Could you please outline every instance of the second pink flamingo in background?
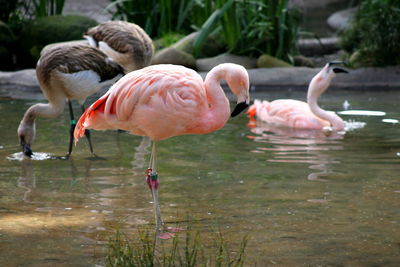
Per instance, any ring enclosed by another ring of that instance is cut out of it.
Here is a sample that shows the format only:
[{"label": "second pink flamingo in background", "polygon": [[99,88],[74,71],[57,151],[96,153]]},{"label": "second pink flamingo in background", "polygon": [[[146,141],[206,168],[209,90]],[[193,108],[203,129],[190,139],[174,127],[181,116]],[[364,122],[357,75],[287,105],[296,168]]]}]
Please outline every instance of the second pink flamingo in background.
[{"label": "second pink flamingo in background", "polygon": [[309,85],[307,97],[307,102],[300,101],[298,100],[286,99],[275,100],[270,102],[266,101],[255,100],[253,105],[251,105],[247,113],[249,114],[250,118],[254,117],[261,121],[276,127],[287,127],[297,129],[323,130],[338,131],[344,130],[345,123],[339,116],[332,112],[326,111],[319,107],[317,101],[320,95],[321,95],[326,91],[330,84],[336,73],[346,73],[348,71],[335,65],[344,64],[341,62],[328,62],[319,73],[314,76]]},{"label": "second pink flamingo in background", "polygon": [[[127,74],[111,87],[109,91],[87,109],[78,122],[74,134],[76,141],[84,135],[86,129],[104,130],[109,129],[119,129],[126,130],[135,135],[148,136],[153,142],[151,157],[146,180],[152,193],[156,223],[156,230],[159,238],[170,237],[169,233],[159,234],[164,224],[161,217],[158,196],[159,181],[158,183],[156,142],[178,135],[191,134],[207,134],[222,128],[231,116],[235,116],[247,107],[249,102],[249,78],[246,69],[239,65],[226,63],[214,67],[207,75],[204,82],[198,73],[182,66],[172,65],[154,65]],[[225,80],[235,96],[237,97],[238,104],[230,116],[229,102],[220,84],[221,80]]]}]

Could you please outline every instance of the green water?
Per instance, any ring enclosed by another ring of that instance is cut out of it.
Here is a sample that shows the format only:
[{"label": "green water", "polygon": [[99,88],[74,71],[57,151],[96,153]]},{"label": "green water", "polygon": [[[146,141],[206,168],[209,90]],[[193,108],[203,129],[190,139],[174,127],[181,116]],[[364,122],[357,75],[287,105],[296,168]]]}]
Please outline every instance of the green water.
[{"label": "green water", "polygon": [[[381,121],[385,119],[400,119],[399,93],[392,91],[376,93],[341,91],[330,91],[320,102],[325,108],[336,111],[343,110],[342,104],[345,99],[349,101],[352,109],[384,111],[386,116],[341,116],[355,127],[343,136],[306,138],[287,137],[267,132],[263,125],[251,129],[247,127],[248,119],[243,115],[233,119],[221,130],[208,135],[174,137],[159,144],[159,168],[161,209],[166,222],[180,221],[187,213],[206,229],[220,227],[224,235],[234,243],[248,233],[247,261],[262,266],[400,266],[400,181],[400,124]],[[106,160],[90,160],[86,142],[83,138],[76,147],[70,160],[21,160],[16,130],[25,110],[36,101],[21,101],[0,100],[0,134],[0,262],[6,266],[85,266],[104,265],[105,246],[110,235],[118,226],[129,232],[154,221],[150,192],[145,182],[145,171],[149,157],[148,143],[140,137],[112,131],[92,133],[95,152]],[[37,119],[37,138],[32,150],[43,155],[61,156],[66,154],[68,143],[68,110],[58,119]],[[253,98],[272,99],[280,97],[304,98],[305,92],[272,92],[252,95]]]}]

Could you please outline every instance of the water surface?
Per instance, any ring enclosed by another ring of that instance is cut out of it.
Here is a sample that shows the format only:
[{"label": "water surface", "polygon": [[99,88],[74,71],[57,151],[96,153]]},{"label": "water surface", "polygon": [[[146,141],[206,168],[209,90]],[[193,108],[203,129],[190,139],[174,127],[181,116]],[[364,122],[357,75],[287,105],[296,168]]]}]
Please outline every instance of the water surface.
[{"label": "water surface", "polygon": [[[333,136],[316,135],[312,138],[280,135],[270,131],[261,124],[248,128],[248,119],[243,115],[233,119],[221,130],[208,135],[175,137],[159,143],[159,167],[161,208],[166,222],[180,221],[187,213],[207,230],[219,226],[229,241],[237,242],[247,233],[250,239],[247,250],[248,262],[257,262],[259,266],[273,265],[282,266],[400,266],[400,237],[399,216],[400,185],[399,180],[400,162],[400,125],[395,121],[400,118],[399,93],[392,91],[374,93],[344,90],[328,92],[320,102],[323,107],[335,111],[344,111],[343,104],[346,99],[353,110],[386,112],[379,117],[361,113],[340,115],[350,124],[357,126],[343,135]],[[16,130],[25,110],[36,101],[20,101],[0,100],[0,134],[0,262],[7,262],[9,266],[79,266],[104,265],[104,247],[109,236],[118,226],[130,232],[154,220],[150,193],[145,182],[145,171],[149,157],[149,143],[143,138],[113,131],[93,132],[94,150],[103,160],[91,160],[86,142],[83,138],[75,148],[71,160],[55,160],[50,157],[66,155],[68,143],[68,110],[59,119],[37,119],[37,139],[32,147],[38,158],[32,160],[21,157]],[[271,99],[286,97],[304,99],[305,92],[277,92],[254,93],[252,98]]]}]

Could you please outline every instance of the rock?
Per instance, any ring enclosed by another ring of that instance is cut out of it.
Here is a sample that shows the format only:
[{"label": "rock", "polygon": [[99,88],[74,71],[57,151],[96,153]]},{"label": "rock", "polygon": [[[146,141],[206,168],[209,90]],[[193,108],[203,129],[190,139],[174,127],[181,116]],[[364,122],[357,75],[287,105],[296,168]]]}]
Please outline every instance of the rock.
[{"label": "rock", "polygon": [[63,15],[72,14],[80,14],[93,19],[100,23],[112,20],[113,14],[115,14],[117,9],[115,3],[109,0],[68,0],[64,2]]},{"label": "rock", "polygon": [[198,70],[201,71],[208,71],[210,70],[217,65],[223,63],[235,63],[241,65],[247,69],[257,68],[257,60],[253,58],[244,56],[239,56],[226,53],[227,54],[222,54],[215,57],[199,59],[196,60],[196,65]]},{"label": "rock", "polygon": [[327,20],[327,24],[333,29],[338,31],[348,29],[350,25],[351,20],[357,10],[357,7],[353,7],[355,8],[351,8],[339,11],[332,14]]},{"label": "rock", "polygon": [[[269,90],[279,88],[283,90],[301,90],[306,91],[311,80],[315,74],[319,72],[321,68],[291,67],[293,68],[274,68],[252,69],[248,70],[250,80],[253,87],[257,91]],[[391,89],[395,90],[400,88],[400,79],[398,79],[400,72],[400,66],[391,66],[393,67],[377,68],[363,68],[351,70],[349,74],[345,75],[337,75],[332,81],[330,88],[340,88],[348,90],[371,90],[373,91],[387,89]]]},{"label": "rock", "polygon": [[336,52],[341,49],[340,48],[339,43],[339,39],[336,37],[328,37],[330,38],[312,39],[300,39],[297,43],[297,44],[300,54],[307,56],[323,55],[327,54],[331,54]]},{"label": "rock", "polygon": [[43,99],[44,97],[41,91],[36,77],[36,73],[35,69],[27,69],[14,72],[0,72],[0,98],[23,99]]},{"label": "rock", "polygon": [[193,54],[193,43],[197,37],[198,36],[198,32],[194,32],[186,36],[177,42],[173,45],[172,46],[177,49],[187,53],[189,54]]},{"label": "rock", "polygon": [[195,69],[196,67],[196,61],[195,59],[192,55],[185,52],[179,50],[173,47],[168,47],[156,52],[152,60],[152,65],[159,64],[173,64],[182,65],[191,68]]},{"label": "rock", "polygon": [[289,7],[302,8],[308,8],[325,7],[325,6],[337,3],[343,2],[343,0],[289,0]]},{"label": "rock", "polygon": [[257,60],[257,67],[260,68],[264,68],[281,67],[289,67],[293,66],[284,61],[269,55],[265,54],[263,55],[261,55]]},{"label": "rock", "polygon": [[[203,57],[211,57],[215,56],[219,54],[223,51],[224,48],[222,43],[217,41],[217,39],[211,36],[209,36],[206,41],[205,41],[201,50],[199,53],[198,57],[202,58]],[[198,32],[193,32],[180,40],[172,46],[174,47],[185,52],[193,55],[194,53],[194,47],[193,45],[195,41],[199,34]]]},{"label": "rock", "polygon": [[315,66],[314,62],[310,59],[306,57],[301,55],[298,55],[293,57],[294,61],[294,66],[302,66],[311,68],[315,67]]}]

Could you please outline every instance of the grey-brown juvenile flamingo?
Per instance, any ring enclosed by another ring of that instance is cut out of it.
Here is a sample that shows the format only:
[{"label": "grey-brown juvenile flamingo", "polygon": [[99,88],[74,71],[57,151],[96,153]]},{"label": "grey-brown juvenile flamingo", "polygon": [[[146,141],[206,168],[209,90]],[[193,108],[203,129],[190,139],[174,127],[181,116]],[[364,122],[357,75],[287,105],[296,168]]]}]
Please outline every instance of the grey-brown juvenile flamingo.
[{"label": "grey-brown juvenile flamingo", "polygon": [[127,73],[150,65],[154,50],[152,40],[142,28],[136,24],[123,21],[108,21],[91,28],[83,36],[88,40],[90,45],[98,48],[124,68],[125,73]]},{"label": "grey-brown juvenile flamingo", "polygon": [[[36,72],[40,87],[43,93],[48,100],[46,104],[42,103],[36,104],[28,108],[21,121],[18,128],[18,134],[23,153],[30,158],[33,154],[31,146],[34,141],[36,133],[35,120],[39,117],[53,118],[58,116],[63,112],[66,102],[68,102],[71,120],[70,141],[67,157],[72,153],[73,132],[76,124],[72,110],[71,100],[76,99],[80,104],[83,112],[85,109],[83,105],[87,97],[95,93],[108,81],[123,73],[122,67],[108,57],[104,53],[97,49],[87,45],[75,45],[65,44],[46,49],[42,54],[37,64]],[[87,130],[85,133],[89,143],[91,153],[93,154],[93,150],[90,138],[90,134]]]}]

